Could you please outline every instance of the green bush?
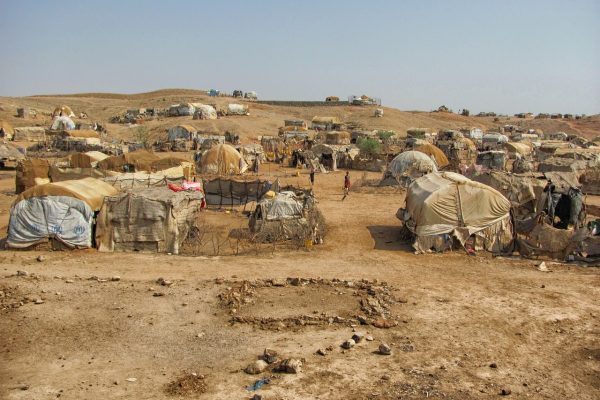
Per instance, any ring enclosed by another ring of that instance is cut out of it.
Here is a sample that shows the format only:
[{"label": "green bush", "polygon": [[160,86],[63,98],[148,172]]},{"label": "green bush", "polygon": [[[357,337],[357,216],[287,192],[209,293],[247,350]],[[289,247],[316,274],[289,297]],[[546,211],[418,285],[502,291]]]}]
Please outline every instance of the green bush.
[{"label": "green bush", "polygon": [[377,136],[384,142],[388,140],[390,138],[394,136],[395,136],[395,132],[391,130],[378,130],[377,132]]},{"label": "green bush", "polygon": [[379,153],[381,148],[381,144],[378,140],[370,138],[359,138],[357,142],[358,147],[363,154],[371,155],[375,155]]}]

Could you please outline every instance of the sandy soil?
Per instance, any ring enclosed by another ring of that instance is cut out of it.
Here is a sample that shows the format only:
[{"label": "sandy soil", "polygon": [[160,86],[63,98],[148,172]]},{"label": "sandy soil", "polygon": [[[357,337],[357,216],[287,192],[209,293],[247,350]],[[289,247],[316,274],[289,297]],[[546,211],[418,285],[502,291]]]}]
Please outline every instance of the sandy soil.
[{"label": "sandy soil", "polygon": [[[134,253],[106,254],[92,250],[70,252],[0,251],[0,398],[13,399],[157,399],[172,398],[167,386],[187,371],[205,375],[200,386],[189,398],[216,399],[246,399],[255,394],[245,388],[263,377],[272,377],[271,383],[256,391],[266,399],[410,399],[434,398],[455,399],[493,398],[510,389],[510,398],[557,399],[598,399],[600,395],[600,273],[598,269],[547,263],[552,272],[537,271],[539,261],[489,257],[483,253],[471,258],[460,252],[416,256],[398,239],[399,223],[394,216],[405,195],[397,190],[357,187],[341,202],[342,171],[317,175],[315,192],[330,229],[325,244],[309,251],[277,249],[257,255],[194,257]],[[281,318],[314,315],[348,318],[361,313],[360,298],[365,295],[353,283],[366,279],[376,287],[384,282],[396,301],[390,306],[391,318],[399,324],[386,330],[367,325],[352,326],[348,320],[309,326],[269,326],[232,322],[232,307],[223,305],[218,295],[243,282],[290,277],[350,280],[353,284],[262,287],[235,312],[242,316]],[[241,371],[267,348],[275,349],[281,357],[305,360],[300,374],[266,372],[253,376]],[[5,230],[13,182],[9,171],[0,175],[0,226]],[[294,177],[292,169],[272,170],[283,182],[307,186],[307,174]],[[354,330],[373,335],[374,341],[362,341],[348,351],[339,345],[352,336]],[[375,352],[382,341],[391,345],[392,354],[386,357]],[[206,210],[206,221],[222,220],[224,214]],[[240,214],[226,214],[232,225],[243,224]],[[326,357],[315,354],[316,350],[332,346]],[[161,277],[174,284],[164,287],[155,281]],[[29,272],[27,276],[17,276],[17,269]],[[364,174],[351,172],[354,181]]]}]

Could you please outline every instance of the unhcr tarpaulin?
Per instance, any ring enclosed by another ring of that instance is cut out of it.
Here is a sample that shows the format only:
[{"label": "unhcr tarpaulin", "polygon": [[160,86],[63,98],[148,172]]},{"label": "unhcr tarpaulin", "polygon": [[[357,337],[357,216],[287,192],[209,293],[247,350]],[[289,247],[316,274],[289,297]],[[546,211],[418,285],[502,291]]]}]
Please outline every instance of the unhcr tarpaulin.
[{"label": "unhcr tarpaulin", "polygon": [[75,123],[67,116],[59,116],[55,117],[51,126],[52,131],[53,130],[71,130],[75,129]]},{"label": "unhcr tarpaulin", "polygon": [[22,200],[35,197],[52,196],[66,196],[76,198],[83,201],[89,205],[93,211],[98,211],[102,205],[105,196],[113,196],[119,192],[110,185],[100,180],[89,177],[83,179],[49,183],[35,186],[19,194],[14,203],[16,205]]},{"label": "unhcr tarpaulin", "polygon": [[415,249],[419,252],[429,251],[433,245],[431,240],[442,235],[448,235],[457,239],[463,246],[470,236],[481,232],[482,248],[492,251],[500,250],[509,243],[512,238],[512,232],[509,213],[512,204],[500,193],[487,185],[472,181],[461,175],[449,172],[428,174],[416,180],[409,186],[406,198],[406,208],[401,214],[406,226],[417,238]]},{"label": "unhcr tarpaulin", "polygon": [[94,214],[91,207],[84,201],[68,196],[45,196],[41,197],[32,197],[20,201],[11,208],[7,242],[10,247],[17,248],[25,248],[36,244],[45,242],[50,238],[58,240],[69,247],[84,248],[92,246],[92,220]]}]

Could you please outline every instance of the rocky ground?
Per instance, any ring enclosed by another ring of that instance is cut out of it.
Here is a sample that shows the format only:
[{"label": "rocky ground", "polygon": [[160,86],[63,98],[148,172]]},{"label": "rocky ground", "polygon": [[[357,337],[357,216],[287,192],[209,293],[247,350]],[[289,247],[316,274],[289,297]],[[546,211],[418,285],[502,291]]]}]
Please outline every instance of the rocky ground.
[{"label": "rocky ground", "polygon": [[[134,253],[99,253],[94,250],[66,252],[34,251],[0,251],[0,397],[8,399],[103,399],[107,398],[166,399],[170,398],[247,399],[259,394],[264,399],[466,399],[498,397],[544,399],[596,399],[600,397],[600,270],[546,261],[548,272],[538,270],[539,260],[494,258],[482,253],[470,258],[462,252],[416,256],[398,237],[399,223],[394,216],[405,195],[399,190],[356,186],[345,201],[341,201],[342,172],[316,176],[316,196],[330,228],[325,244],[308,251],[282,247],[238,256],[228,255],[192,257]],[[12,200],[10,172],[0,179],[0,206],[7,211]],[[271,171],[288,184],[307,185],[307,176],[284,169]],[[221,219],[217,211],[206,211],[207,220]],[[226,216],[242,225],[242,217],[233,213]],[[0,224],[6,227],[7,213],[2,211]],[[363,174],[350,172],[354,182]]]}]

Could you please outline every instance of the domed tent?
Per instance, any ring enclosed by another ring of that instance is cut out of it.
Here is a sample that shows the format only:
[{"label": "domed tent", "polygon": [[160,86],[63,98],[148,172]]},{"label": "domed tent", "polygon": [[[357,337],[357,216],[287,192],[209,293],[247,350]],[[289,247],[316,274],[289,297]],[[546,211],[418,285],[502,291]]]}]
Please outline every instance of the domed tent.
[{"label": "domed tent", "polygon": [[502,251],[511,244],[513,236],[512,222],[510,216],[511,203],[501,193],[486,185],[471,180],[459,174],[448,172],[428,174],[416,180],[409,186],[406,197],[406,208],[398,211],[397,216],[404,222],[405,226],[416,238],[413,245],[418,254],[432,250],[441,251],[452,248],[456,242],[463,246],[473,237],[472,248],[483,249],[494,252]]},{"label": "domed tent", "polygon": [[417,147],[415,151],[421,152],[429,156],[434,159],[438,168],[443,168],[449,164],[448,158],[446,156],[443,151],[436,146],[432,144],[427,143]]},{"label": "domed tent", "polygon": [[117,190],[110,185],[94,178],[84,178],[84,179],[50,183],[33,187],[21,193],[11,207],[7,243],[10,247],[25,248],[51,240],[53,244],[60,243],[70,248],[81,248],[92,247],[92,231],[94,212],[99,210],[102,205],[105,196],[113,196],[117,194]]},{"label": "domed tent", "polygon": [[233,146],[226,144],[218,144],[205,152],[202,156],[201,163],[201,173],[207,174],[230,175],[241,174],[245,172],[248,167],[242,156]]},{"label": "domed tent", "polygon": [[432,172],[437,172],[437,168],[435,163],[427,154],[417,151],[407,151],[402,153],[401,153],[392,160],[388,166],[384,179],[390,176],[394,178],[397,182],[408,185],[415,179]]},{"label": "domed tent", "polygon": [[71,118],[75,117],[74,113],[70,107],[65,105],[60,105],[62,106],[57,106],[54,110],[52,114],[52,117],[56,117],[63,116]]},{"label": "domed tent", "polygon": [[70,117],[66,116],[62,115],[64,116],[57,116],[55,117],[51,126],[51,130],[71,130],[75,129],[75,124]]}]

